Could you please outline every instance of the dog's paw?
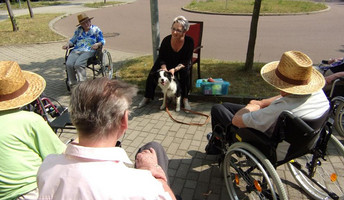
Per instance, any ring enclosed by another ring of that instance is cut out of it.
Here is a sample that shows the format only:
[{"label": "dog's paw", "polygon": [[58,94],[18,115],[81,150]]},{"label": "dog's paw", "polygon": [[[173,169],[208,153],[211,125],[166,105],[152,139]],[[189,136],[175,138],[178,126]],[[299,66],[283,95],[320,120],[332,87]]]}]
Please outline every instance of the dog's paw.
[{"label": "dog's paw", "polygon": [[180,108],[176,108],[176,112],[179,112],[180,110]]},{"label": "dog's paw", "polygon": [[160,107],[160,110],[166,109],[164,108],[167,106],[163,105]]}]

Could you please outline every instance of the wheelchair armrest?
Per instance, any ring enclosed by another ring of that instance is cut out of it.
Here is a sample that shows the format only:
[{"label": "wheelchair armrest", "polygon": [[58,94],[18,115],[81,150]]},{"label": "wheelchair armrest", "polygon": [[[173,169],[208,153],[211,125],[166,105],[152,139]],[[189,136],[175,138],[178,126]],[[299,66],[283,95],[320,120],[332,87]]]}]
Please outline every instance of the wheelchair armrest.
[{"label": "wheelchair armrest", "polygon": [[66,64],[67,59],[69,55],[74,48],[74,45],[70,46],[70,47],[66,49],[65,54],[65,63],[63,64]]},{"label": "wheelchair armrest", "polygon": [[306,122],[299,117],[294,116],[292,113],[292,112],[286,110],[281,113],[280,117],[282,117],[282,120],[286,120],[284,119],[288,118],[293,121],[295,126],[304,133],[305,137],[306,135],[314,133],[315,130],[309,126]]},{"label": "wheelchair armrest", "polygon": [[203,48],[202,44],[201,46],[196,46],[198,47],[194,48],[194,52],[202,48]]}]

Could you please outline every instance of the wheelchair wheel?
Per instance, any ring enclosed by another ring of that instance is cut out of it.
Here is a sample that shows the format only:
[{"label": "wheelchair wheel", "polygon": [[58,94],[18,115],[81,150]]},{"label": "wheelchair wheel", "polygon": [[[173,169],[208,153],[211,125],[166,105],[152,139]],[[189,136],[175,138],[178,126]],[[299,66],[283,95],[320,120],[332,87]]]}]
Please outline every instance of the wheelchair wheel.
[{"label": "wheelchair wheel", "polygon": [[223,172],[227,190],[231,199],[288,199],[285,189],[275,169],[268,159],[258,150],[251,145],[243,142],[237,142],[229,147],[223,162]]},{"label": "wheelchair wheel", "polygon": [[113,77],[113,65],[111,55],[107,50],[104,50],[103,54],[102,67],[101,65],[102,70],[102,74],[104,77],[108,77],[111,80]]},{"label": "wheelchair wheel", "polygon": [[334,125],[336,130],[338,134],[344,137],[344,116],[343,118],[344,112],[344,102],[340,102],[336,107],[334,115],[335,119],[334,117]]},{"label": "wheelchair wheel", "polygon": [[[306,192],[314,199],[338,199],[333,195],[336,195],[340,199],[344,199],[344,148],[341,143],[335,136],[331,135],[327,145],[327,150],[326,154],[325,159],[321,159],[317,161],[315,174],[310,179],[308,173],[308,169],[307,167],[311,165],[313,155],[309,154],[293,160],[293,162],[289,162],[288,165],[289,169],[301,188]],[[325,192],[321,187],[325,188],[329,193]],[[302,170],[306,172],[307,174],[302,173]],[[329,195],[331,192],[333,196]]]}]

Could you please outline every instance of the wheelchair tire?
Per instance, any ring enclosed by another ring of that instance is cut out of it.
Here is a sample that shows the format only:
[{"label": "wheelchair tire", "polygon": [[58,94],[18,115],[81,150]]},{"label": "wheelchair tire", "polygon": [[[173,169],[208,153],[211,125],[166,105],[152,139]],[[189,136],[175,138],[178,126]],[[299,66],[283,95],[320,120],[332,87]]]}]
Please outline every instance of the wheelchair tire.
[{"label": "wheelchair tire", "polygon": [[101,65],[102,71],[103,78],[104,77],[106,77],[110,79],[110,81],[113,77],[113,64],[112,60],[111,55],[107,50],[104,50],[103,54],[102,67]]},{"label": "wheelchair tire", "polygon": [[338,134],[344,137],[344,115],[343,117],[344,113],[344,102],[340,102],[336,107],[334,115],[335,119],[334,117],[334,125],[336,130]]},{"label": "wheelchair tire", "polygon": [[270,162],[258,149],[247,143],[243,142],[237,142],[229,147],[222,164],[224,177],[228,193],[231,199],[235,200],[240,199],[288,199],[287,194],[281,180],[272,164]]},{"label": "wheelchair tire", "polygon": [[[310,175],[306,175],[300,171],[303,170],[308,173],[308,167],[312,159],[312,155],[308,154],[299,158],[292,160],[301,165],[295,165],[290,162],[288,163],[288,167],[292,175],[295,179],[301,188],[306,192],[314,199],[334,199],[312,181],[313,180],[320,184],[330,192],[332,192],[337,195],[340,199],[344,199],[344,147],[338,139],[332,134],[327,145],[327,150],[325,160],[321,159],[317,164],[315,173],[311,180],[307,177]],[[335,172],[336,176],[333,174]],[[297,166],[302,168],[295,167]]]}]

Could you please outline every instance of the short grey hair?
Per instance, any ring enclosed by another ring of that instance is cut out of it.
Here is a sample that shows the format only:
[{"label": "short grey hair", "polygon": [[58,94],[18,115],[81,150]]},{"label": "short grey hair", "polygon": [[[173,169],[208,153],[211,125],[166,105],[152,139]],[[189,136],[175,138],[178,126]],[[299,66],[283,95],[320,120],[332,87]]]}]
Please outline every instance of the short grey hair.
[{"label": "short grey hair", "polygon": [[82,82],[75,87],[72,92],[69,108],[70,115],[72,122],[76,127],[79,134],[86,137],[95,139],[105,137],[113,130],[117,130],[119,127],[126,110],[128,110],[132,102],[132,98],[137,94],[137,87],[121,81],[115,80],[110,80],[104,76],[103,78],[99,78]]},{"label": "short grey hair", "polygon": [[172,26],[176,23],[178,23],[182,25],[183,27],[184,32],[188,31],[189,29],[189,23],[187,19],[183,16],[180,16],[176,17],[173,21]]}]

